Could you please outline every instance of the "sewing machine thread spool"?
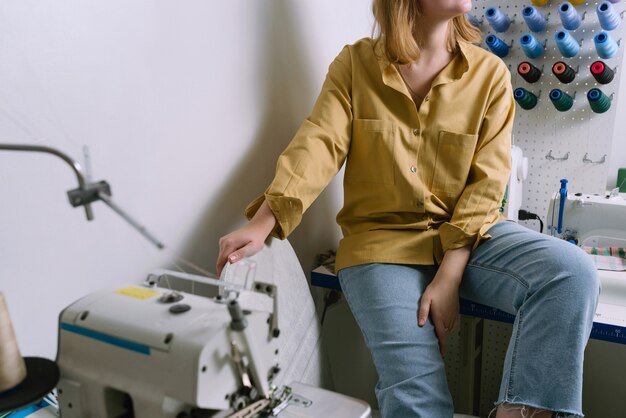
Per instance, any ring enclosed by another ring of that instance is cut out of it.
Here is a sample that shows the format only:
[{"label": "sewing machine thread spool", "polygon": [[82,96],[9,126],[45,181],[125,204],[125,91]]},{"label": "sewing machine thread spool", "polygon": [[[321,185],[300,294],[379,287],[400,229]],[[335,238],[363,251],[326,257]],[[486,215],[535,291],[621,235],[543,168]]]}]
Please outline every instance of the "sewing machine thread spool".
[{"label": "sewing machine thread spool", "polygon": [[603,113],[609,110],[611,105],[611,101],[609,97],[604,94],[600,89],[594,88],[587,93],[587,97],[591,108],[593,112],[598,113]]},{"label": "sewing machine thread spool", "polygon": [[528,6],[523,9],[522,14],[525,21],[529,29],[533,32],[540,32],[544,31],[547,25],[547,21],[538,9],[532,6]]},{"label": "sewing machine thread spool", "polygon": [[547,5],[549,1],[550,0],[531,0],[531,3],[535,6],[537,6],[542,7]]},{"label": "sewing machine thread spool", "polygon": [[617,184],[616,184],[619,189],[620,194],[621,193],[626,193],[626,168],[620,168],[618,169],[617,180]]},{"label": "sewing machine thread spool", "polygon": [[572,82],[575,78],[576,74],[575,70],[563,61],[557,61],[552,67],[552,71],[559,81],[565,84]]},{"label": "sewing machine thread spool", "polygon": [[466,15],[465,15],[470,24],[477,28],[480,28],[480,23],[478,19],[472,14],[467,13]]},{"label": "sewing machine thread spool", "polygon": [[597,5],[596,9],[600,25],[604,30],[614,30],[619,26],[621,22],[621,18],[613,6],[609,1],[604,1]]},{"label": "sewing machine thread spool", "polygon": [[0,393],[12,389],[24,380],[27,372],[25,363],[20,353],[4,296],[0,292]]},{"label": "sewing machine thread spool", "polygon": [[608,59],[613,57],[617,53],[618,47],[617,43],[612,39],[608,33],[603,31],[597,34],[594,38],[594,42],[598,56],[604,59]]},{"label": "sewing machine thread spool", "polygon": [[491,7],[486,10],[485,15],[487,21],[494,30],[498,33],[507,31],[511,23],[510,18],[504,13],[499,9],[495,7]]},{"label": "sewing machine thread spool", "polygon": [[517,68],[518,72],[523,79],[529,83],[534,83],[538,81],[541,76],[541,70],[540,70],[530,62],[524,61],[519,64]]},{"label": "sewing machine thread spool", "polygon": [[549,95],[551,101],[555,107],[558,111],[563,112],[568,110],[572,107],[574,102],[573,97],[559,89],[552,89]]},{"label": "sewing machine thread spool", "polygon": [[507,56],[509,51],[509,46],[503,41],[498,37],[492,34],[491,34],[486,37],[486,44],[491,51],[496,55],[501,58]]},{"label": "sewing machine thread spool", "polygon": [[538,99],[536,95],[529,91],[521,87],[514,90],[514,97],[517,102],[523,109],[528,110],[533,109],[537,104]]},{"label": "sewing machine thread spool", "polygon": [[556,32],[555,37],[556,43],[559,50],[564,57],[569,58],[573,57],[577,55],[580,49],[580,45],[572,36],[567,30],[560,30]]},{"label": "sewing machine thread spool", "polygon": [[543,46],[532,34],[526,33],[521,36],[520,42],[522,49],[527,57],[532,59],[537,58],[543,54],[544,50]]},{"label": "sewing machine thread spool", "polygon": [[575,8],[571,3],[566,1],[560,4],[559,9],[559,15],[564,28],[568,30],[576,30],[581,24],[581,17]]},{"label": "sewing machine thread spool", "polygon": [[602,61],[595,61],[590,68],[592,74],[596,81],[601,84],[608,84],[613,80],[614,76],[614,71],[610,68]]}]

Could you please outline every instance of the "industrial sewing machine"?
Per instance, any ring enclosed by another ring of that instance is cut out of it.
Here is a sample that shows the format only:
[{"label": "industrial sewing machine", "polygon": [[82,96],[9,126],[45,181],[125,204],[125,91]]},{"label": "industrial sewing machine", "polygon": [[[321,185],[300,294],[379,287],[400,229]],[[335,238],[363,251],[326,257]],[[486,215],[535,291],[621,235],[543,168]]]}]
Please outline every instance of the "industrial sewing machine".
[{"label": "industrial sewing machine", "polygon": [[159,270],[148,277],[145,284],[99,291],[86,296],[65,309],[60,316],[58,364],[62,373],[58,388],[60,410],[62,418],[110,418],[114,417],[159,418],[213,418],[284,417],[317,418],[334,416],[345,418],[370,418],[370,408],[365,402],[297,382],[277,388],[273,383],[281,368],[277,361],[279,335],[275,284],[256,281],[244,286],[202,277],[196,283],[215,286],[214,297],[207,297],[169,289],[170,276],[193,280],[200,277]]},{"label": "industrial sewing machine", "polygon": [[[549,206],[546,233],[567,240],[582,247],[608,248],[613,247],[626,248],[626,194],[621,194],[615,191],[602,194],[567,193],[567,181],[562,181],[561,191],[553,196]],[[600,295],[600,302],[613,305],[626,306],[626,271],[613,271],[599,269],[599,275],[602,285],[602,291]]]}]

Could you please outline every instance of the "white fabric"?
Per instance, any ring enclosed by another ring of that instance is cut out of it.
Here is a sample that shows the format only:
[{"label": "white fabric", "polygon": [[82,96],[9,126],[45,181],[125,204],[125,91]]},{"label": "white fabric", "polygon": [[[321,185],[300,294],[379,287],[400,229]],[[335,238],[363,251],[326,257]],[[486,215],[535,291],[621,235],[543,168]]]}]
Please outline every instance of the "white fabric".
[{"label": "white fabric", "polygon": [[299,261],[289,242],[285,240],[270,239],[264,249],[249,259],[256,263],[255,281],[269,282],[275,284],[278,290],[278,325],[281,332],[279,339],[279,362],[282,370],[279,374],[275,382],[278,386],[296,381],[315,386],[328,388],[330,379],[328,364],[323,348],[321,336],[321,328],[307,280]]}]

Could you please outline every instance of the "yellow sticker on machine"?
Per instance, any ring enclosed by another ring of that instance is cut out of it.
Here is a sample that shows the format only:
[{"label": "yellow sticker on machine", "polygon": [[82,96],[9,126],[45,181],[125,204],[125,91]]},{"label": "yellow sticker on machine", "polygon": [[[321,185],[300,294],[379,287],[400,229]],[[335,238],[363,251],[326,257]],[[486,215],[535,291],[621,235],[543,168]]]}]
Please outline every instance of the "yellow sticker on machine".
[{"label": "yellow sticker on machine", "polygon": [[143,300],[148,299],[155,296],[160,294],[160,292],[153,290],[141,288],[131,286],[129,287],[123,288],[115,291],[115,293],[121,295]]}]

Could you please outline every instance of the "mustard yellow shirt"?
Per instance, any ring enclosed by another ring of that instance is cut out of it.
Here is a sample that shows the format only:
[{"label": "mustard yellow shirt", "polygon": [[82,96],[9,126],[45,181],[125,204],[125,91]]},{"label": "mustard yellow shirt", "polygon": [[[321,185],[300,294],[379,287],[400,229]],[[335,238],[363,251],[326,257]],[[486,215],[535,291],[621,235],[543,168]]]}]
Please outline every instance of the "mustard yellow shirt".
[{"label": "mustard yellow shirt", "polygon": [[246,207],[246,217],[251,218],[265,198],[277,220],[274,235],[282,239],[288,236],[301,221],[302,215],[345,163],[344,188],[344,205],[336,217],[344,235],[337,250],[337,269],[372,262],[428,265],[440,261],[445,250],[471,245],[474,249],[482,239],[489,238],[487,230],[501,218],[500,209],[510,170],[511,133],[514,114],[514,103],[509,71],[501,59],[477,46],[461,41],[458,53],[436,78],[418,110],[396,67],[385,58],[383,43],[366,38],[344,48],[332,63],[312,113],[302,124],[292,141],[278,159],[275,177],[263,195]]}]

